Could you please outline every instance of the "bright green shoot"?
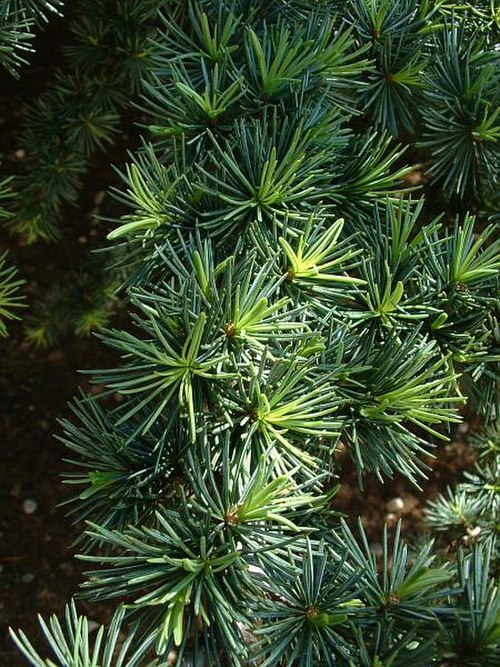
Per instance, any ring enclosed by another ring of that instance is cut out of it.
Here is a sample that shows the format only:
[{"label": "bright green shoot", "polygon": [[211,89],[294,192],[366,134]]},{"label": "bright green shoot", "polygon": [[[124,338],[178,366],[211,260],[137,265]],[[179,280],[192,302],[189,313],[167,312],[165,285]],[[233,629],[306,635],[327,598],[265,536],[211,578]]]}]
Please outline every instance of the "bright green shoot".
[{"label": "bright green shoot", "polygon": [[324,282],[331,282],[348,283],[361,285],[367,282],[363,280],[343,273],[336,274],[329,272],[333,267],[339,268],[359,253],[349,250],[342,253],[338,252],[337,243],[343,228],[344,220],[340,219],[335,222],[328,228],[311,238],[313,217],[310,217],[305,233],[299,237],[296,249],[283,237],[279,237],[279,242],[284,251],[289,263],[289,268],[287,274],[289,280],[312,285]]},{"label": "bright green shoot", "polygon": [[474,227],[475,221],[474,217],[467,217],[463,226],[456,226],[453,238],[453,244],[450,250],[452,254],[451,262],[449,266],[449,277],[454,286],[474,284],[489,278],[499,275],[500,265],[500,242],[498,238],[487,244],[495,229],[493,225],[489,226],[475,238],[474,233]]}]

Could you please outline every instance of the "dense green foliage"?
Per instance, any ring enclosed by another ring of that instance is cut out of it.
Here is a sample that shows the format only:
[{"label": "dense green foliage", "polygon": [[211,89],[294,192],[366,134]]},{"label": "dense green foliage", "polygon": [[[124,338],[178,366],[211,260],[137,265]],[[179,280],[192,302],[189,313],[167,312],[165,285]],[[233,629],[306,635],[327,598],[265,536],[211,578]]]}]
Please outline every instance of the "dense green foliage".
[{"label": "dense green foliage", "polygon": [[[64,50],[64,57],[47,88],[25,111],[18,146],[26,156],[22,163],[24,172],[15,180],[16,197],[11,204],[11,228],[29,242],[58,240],[61,236],[60,226],[63,208],[69,204],[77,204],[84,180],[96,154],[109,149],[123,131],[125,117],[131,113],[131,101],[137,96],[141,79],[147,78],[150,62],[151,40],[156,31],[158,6],[169,6],[154,0],[89,0],[75,3],[68,26],[68,44]],[[117,282],[98,256],[83,261],[63,282],[55,285],[35,303],[26,324],[28,340],[36,344],[53,344],[60,337],[69,333],[88,334],[108,321]]]},{"label": "dense green foliage", "polygon": [[22,304],[22,296],[18,293],[24,281],[18,278],[16,268],[11,266],[6,263],[6,252],[0,258],[0,337],[5,337],[7,334],[7,328],[6,323],[8,320],[19,319],[13,310],[19,308]]},{"label": "dense green foliage", "polygon": [[66,51],[67,65],[56,74],[54,82],[35,102],[27,112],[21,145],[28,155],[27,172],[17,185],[19,194],[15,220],[16,228],[26,236],[28,240],[58,238],[57,226],[63,202],[76,202],[81,187],[82,179],[96,150],[103,150],[113,141],[113,136],[119,129],[120,113],[137,87],[144,72],[148,54],[147,40],[152,34],[152,14],[157,10],[158,2],[98,2],[89,0],[80,3],[74,21],[69,25],[75,42]]},{"label": "dense green foliage", "polygon": [[[466,401],[488,421],[498,418],[498,280],[500,245],[491,216],[499,165],[498,63],[493,12],[454,13],[449,3],[386,0],[338,2],[211,2],[193,2],[176,17],[161,13],[144,81],[142,103],[151,135],[122,171],[125,186],[115,196],[128,208],[109,234],[109,253],[131,312],[131,326],[102,332],[103,342],[121,353],[121,365],[93,373],[103,392],[80,397],[74,404],[75,421],[64,421],[62,439],[72,454],[65,482],[78,486],[70,511],[88,526],[77,541],[83,559],[93,564],[80,594],[93,600],[114,600],[121,605],[106,637],[102,631],[90,649],[86,620],[68,607],[65,628],[54,617],[44,629],[60,666],[169,664],[190,665],[330,665],[394,667],[401,665],[497,665],[500,657],[500,596],[496,587],[495,542],[491,535],[441,563],[430,541],[412,552],[403,542],[400,524],[391,537],[385,530],[378,557],[361,525],[354,531],[335,514],[336,448],[341,442],[354,460],[361,486],[367,470],[383,478],[398,473],[419,484],[436,444],[446,440]],[[435,191],[428,201],[411,191],[416,170],[407,159],[421,150]],[[48,665],[21,633],[15,639],[33,666]],[[117,658],[112,657],[124,618],[130,633]],[[64,169],[57,181],[62,197],[73,192]],[[433,516],[444,515],[443,501],[436,501]],[[71,159],[73,154],[67,141],[60,143]]]},{"label": "dense green foliage", "polygon": [[472,472],[465,473],[465,480],[454,489],[448,488],[446,494],[442,494],[435,500],[429,503],[427,523],[435,530],[445,533],[445,537],[454,548],[460,542],[467,547],[477,543],[490,542],[493,547],[492,554],[497,573],[500,569],[500,542],[499,538],[500,528],[500,421],[497,420],[482,432],[474,435],[471,440],[478,453],[478,459]]},{"label": "dense green foliage", "polygon": [[27,56],[32,49],[30,45],[34,35],[33,29],[41,24],[46,23],[50,15],[58,12],[64,4],[63,0],[1,0],[0,5],[0,66],[7,69],[11,74],[18,76],[20,67],[27,62]]},{"label": "dense green foliage", "polygon": [[[311,67],[329,31],[327,23],[315,26],[317,45],[295,59],[279,57],[273,66],[279,80],[272,94],[276,99],[300,95],[306,76],[308,90],[322,67],[329,66],[327,99],[334,103],[329,112],[339,115],[339,130],[349,124],[353,137],[379,129],[377,147],[364,146],[367,155],[383,149],[381,130],[386,130],[387,147],[397,152],[396,137],[412,149],[404,153],[405,162],[417,162],[432,180],[436,211],[494,213],[498,206],[497,193],[499,124],[495,114],[499,104],[496,42],[498,37],[498,9],[490,2],[474,3],[464,15],[469,3],[425,2],[318,2],[313,6],[316,25],[334,11],[336,24],[347,27],[329,59],[326,50]],[[190,69],[182,60],[172,73],[176,91],[154,86],[154,62],[159,62],[160,77],[166,52],[174,46],[151,41],[159,26],[158,7],[170,21],[187,21],[186,3],[131,0],[112,1],[80,0],[72,10],[66,57],[45,93],[30,107],[26,115],[19,145],[26,154],[23,176],[17,180],[14,229],[30,242],[60,239],[62,214],[67,204],[75,204],[94,155],[119,140],[131,116],[131,101],[138,103],[140,79],[148,86],[143,111],[151,118],[154,143],[162,144],[164,118],[184,133],[202,133],[194,141],[199,151],[203,148],[207,117],[210,127],[252,112],[252,90],[256,52],[231,49],[232,66],[214,71],[213,99],[203,97],[212,75]],[[27,337],[37,344],[51,344],[67,332],[86,333],[108,321],[116,282],[97,255],[38,300],[27,324]],[[302,20],[309,9],[307,4],[274,6],[239,3],[234,13],[250,11],[255,19],[268,15],[271,21],[287,6],[289,19]],[[298,53],[300,36],[283,35],[282,47]],[[358,195],[355,186],[347,200]],[[240,77],[246,67],[249,80]],[[78,291],[67,287],[78,282]]]},{"label": "dense green foliage", "polygon": [[[6,257],[8,253],[5,252],[0,255],[0,337],[5,337],[7,333],[6,321],[18,318],[14,311],[22,305],[22,297],[20,294],[20,289],[24,281],[18,278],[16,268],[7,264]],[[3,202],[11,196],[9,185],[9,180],[6,179],[0,182],[0,222],[10,218],[6,210],[2,206]]]}]

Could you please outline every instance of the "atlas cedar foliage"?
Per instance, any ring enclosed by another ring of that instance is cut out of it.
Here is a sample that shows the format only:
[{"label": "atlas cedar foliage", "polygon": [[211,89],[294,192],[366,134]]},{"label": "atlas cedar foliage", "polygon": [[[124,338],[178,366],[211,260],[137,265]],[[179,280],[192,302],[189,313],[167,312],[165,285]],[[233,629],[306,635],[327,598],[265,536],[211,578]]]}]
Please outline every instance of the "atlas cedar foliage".
[{"label": "atlas cedar foliage", "polygon": [[[90,639],[88,623],[71,602],[63,621],[41,622],[58,665],[258,665],[351,666],[497,665],[500,657],[500,597],[496,586],[498,485],[494,469],[480,463],[482,491],[462,494],[471,539],[446,562],[429,541],[412,551],[403,542],[400,525],[382,535],[382,556],[376,556],[361,525],[354,531],[335,511],[336,472],[335,451],[341,442],[353,458],[361,487],[367,470],[383,479],[398,472],[418,484],[428,469],[429,454],[446,441],[466,402],[492,424],[498,419],[498,276],[500,249],[494,223],[495,179],[498,175],[498,17],[488,3],[465,10],[448,3],[411,1],[283,2],[208,1],[185,4],[176,15],[150,10],[158,28],[150,47],[141,101],[150,134],[122,172],[124,186],[115,196],[129,208],[109,232],[109,259],[128,299],[131,326],[101,332],[102,342],[121,353],[122,364],[93,373],[103,392],[77,398],[61,437],[71,453],[65,482],[76,487],[70,511],[82,529],[76,545],[90,569],[80,595],[95,601],[109,600],[118,606],[111,625]],[[13,638],[32,665],[50,665],[20,630]],[[414,188],[416,154],[434,187],[426,202]],[[453,522],[444,500],[437,500],[428,518],[441,529]],[[475,504],[493,517],[483,531]],[[63,143],[70,159],[72,140]],[[81,24],[91,32],[90,16]]]},{"label": "atlas cedar foliage", "polygon": [[466,546],[484,541],[491,542],[493,549],[493,557],[496,562],[497,572],[500,561],[499,526],[499,496],[498,481],[500,477],[500,425],[498,420],[470,439],[478,452],[478,460],[473,471],[464,474],[464,481],[454,489],[448,488],[446,494],[441,494],[436,500],[429,503],[427,521],[432,528],[443,533],[454,548],[459,540]]},{"label": "atlas cedar foliage", "polygon": [[[444,199],[435,210],[461,211],[481,208],[486,216],[498,209],[494,184],[498,166],[495,148],[498,139],[495,112],[499,102],[494,45],[498,35],[498,18],[494,5],[474,3],[464,22],[464,6],[451,3],[362,3],[329,3],[329,11],[336,11],[355,31],[356,42],[364,53],[364,63],[359,61],[361,92],[353,98],[354,88],[336,77],[336,104],[342,98],[344,110],[356,111],[353,128],[367,130],[371,123],[380,130],[384,128],[418,151],[404,153],[406,163],[418,161],[433,172],[433,188],[444,186]],[[19,146],[26,152],[24,177],[17,180],[14,228],[30,242],[60,238],[62,207],[76,202],[93,155],[121,139],[125,119],[130,120],[132,102],[138,103],[138,82],[151,76],[152,40],[158,26],[158,9],[182,22],[187,3],[131,0],[80,0],[73,8],[65,60],[48,89],[28,110]],[[96,255],[39,298],[26,321],[27,337],[36,344],[50,345],[70,331],[82,335],[108,323],[116,284],[100,255]],[[461,18],[459,31],[442,31],[443,22],[451,22],[454,12]],[[442,33],[442,40],[428,40],[432,33]],[[469,178],[467,190],[461,185]],[[319,11],[324,4],[314,3]]]},{"label": "atlas cedar foliage", "polygon": [[[12,75],[16,76],[21,65],[26,63],[26,56],[30,51],[30,41],[33,37],[32,29],[38,23],[46,21],[49,12],[54,12],[62,3],[57,0],[53,2],[39,2],[35,0],[30,0],[26,2],[6,1],[0,3],[0,75],[7,71]],[[17,319],[12,310],[20,306],[22,301],[19,295],[19,289],[23,283],[16,275],[16,269],[6,263],[6,253],[0,253],[0,338],[7,335],[6,320]],[[0,220],[4,221],[10,218],[9,214],[5,207],[5,202],[11,197],[10,178],[0,179]]]},{"label": "atlas cedar foliage", "polygon": [[32,50],[31,44],[34,37],[34,29],[46,23],[51,15],[58,12],[63,6],[63,0],[2,0],[0,7],[0,65],[15,76],[19,76],[19,68],[27,63],[27,58]]},{"label": "atlas cedar foliage", "polygon": [[[27,242],[52,241],[60,238],[60,224],[63,206],[77,203],[85,176],[96,152],[107,150],[120,133],[124,113],[137,91],[141,77],[146,76],[150,46],[148,41],[155,30],[155,16],[159,5],[158,1],[124,2],[90,0],[74,4],[68,27],[69,43],[64,50],[64,58],[47,88],[26,111],[18,145],[26,155],[23,174],[14,182],[17,195],[9,209],[13,214],[11,228],[22,235]],[[70,333],[83,335],[103,325],[109,317],[116,281],[97,256],[86,260],[60,284],[56,284],[36,302],[26,321],[27,339],[36,344],[52,344],[63,335]],[[23,13],[30,13],[32,6],[44,6],[49,3],[13,3],[23,6]],[[13,15],[12,3],[8,4]]]}]

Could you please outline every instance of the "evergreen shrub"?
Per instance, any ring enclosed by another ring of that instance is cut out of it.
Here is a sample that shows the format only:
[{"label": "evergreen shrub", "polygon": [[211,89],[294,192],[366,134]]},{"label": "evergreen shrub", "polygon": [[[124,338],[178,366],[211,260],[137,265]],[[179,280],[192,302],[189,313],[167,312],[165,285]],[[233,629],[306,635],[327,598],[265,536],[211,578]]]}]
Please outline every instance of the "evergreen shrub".
[{"label": "evergreen shrub", "polygon": [[[498,275],[500,252],[494,217],[499,160],[498,12],[488,2],[467,9],[454,3],[410,0],[288,1],[197,0],[174,17],[161,12],[140,104],[149,120],[142,147],[121,171],[125,186],[114,194],[128,209],[110,230],[108,257],[121,281],[130,314],[130,326],[101,332],[103,343],[120,352],[122,364],[92,374],[102,391],[74,400],[74,419],[62,422],[62,439],[70,452],[65,482],[77,487],[69,510],[82,530],[76,546],[90,568],[79,596],[118,605],[111,624],[90,637],[88,622],[71,601],[63,620],[40,621],[55,658],[46,659],[20,630],[12,636],[30,664],[71,667],[156,665],[293,666],[497,665],[500,659],[500,595],[497,588],[498,470],[479,459],[480,480],[456,491],[468,507],[461,514],[474,529],[486,506],[492,518],[478,540],[470,540],[445,559],[430,540],[410,550],[400,528],[383,531],[379,556],[360,523],[356,528],[334,510],[339,473],[334,454],[341,444],[352,457],[361,487],[368,471],[382,480],[399,473],[418,485],[429,471],[430,458],[449,437],[466,403],[492,425],[498,420]],[[440,529],[456,522],[442,498],[432,506],[428,521]],[[430,179],[425,199],[415,186]],[[466,490],[482,484],[479,495]]]}]

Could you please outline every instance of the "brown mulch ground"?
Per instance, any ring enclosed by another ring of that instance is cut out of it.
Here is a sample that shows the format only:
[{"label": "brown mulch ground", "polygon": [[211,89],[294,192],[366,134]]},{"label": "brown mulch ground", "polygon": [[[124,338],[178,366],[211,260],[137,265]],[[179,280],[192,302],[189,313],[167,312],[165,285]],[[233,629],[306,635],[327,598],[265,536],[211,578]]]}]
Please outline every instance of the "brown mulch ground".
[{"label": "brown mulch ground", "polygon": [[[59,430],[55,419],[68,412],[66,404],[83,379],[75,374],[75,368],[89,367],[89,361],[101,363],[103,352],[97,340],[69,340],[57,349],[46,351],[31,350],[22,341],[14,339],[1,344],[0,403],[0,431],[3,437],[0,452],[1,479],[0,484],[0,667],[7,667],[25,664],[13,650],[7,627],[21,627],[31,636],[38,636],[36,613],[48,614],[61,611],[65,603],[76,591],[83,567],[74,557],[70,547],[74,530],[60,505],[68,496],[68,491],[58,480],[64,466],[61,459],[66,452],[51,434]],[[36,502],[36,510],[31,514],[25,512],[33,507]],[[90,611],[90,618],[96,618],[96,610]]]}]

